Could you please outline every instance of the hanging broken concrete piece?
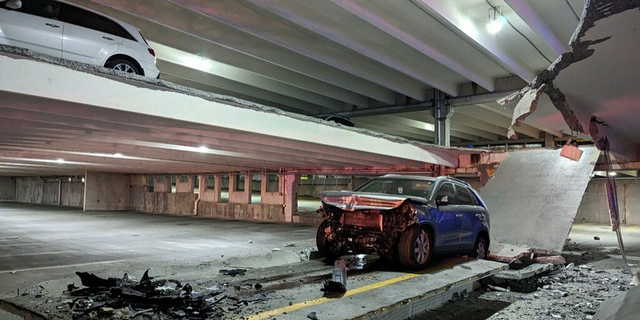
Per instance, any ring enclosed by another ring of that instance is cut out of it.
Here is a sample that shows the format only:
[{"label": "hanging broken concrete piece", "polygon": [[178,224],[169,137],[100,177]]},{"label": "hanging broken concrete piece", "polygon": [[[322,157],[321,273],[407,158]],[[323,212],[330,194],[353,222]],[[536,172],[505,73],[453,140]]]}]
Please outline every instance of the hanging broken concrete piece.
[{"label": "hanging broken concrete piece", "polygon": [[[640,144],[640,127],[628,118],[638,113],[637,101],[640,97],[637,85],[640,81],[640,66],[637,62],[637,53],[640,48],[640,38],[636,35],[640,24],[637,10],[640,6],[640,0],[590,0],[585,2],[585,8],[579,24],[571,39],[569,52],[563,53],[545,70],[541,71],[529,85],[521,90],[497,101],[502,106],[519,100],[518,106],[514,111],[512,124],[516,126],[526,118],[530,118],[555,130],[560,130],[567,134],[574,132],[586,135],[591,117],[595,115],[601,121],[605,121],[609,126],[601,128],[600,135],[608,137],[611,144],[611,151],[626,157],[631,161],[639,158],[637,151]],[[546,85],[544,91],[547,95],[539,100],[526,97]],[[508,133],[510,138],[515,137],[512,126]],[[535,102],[539,105],[528,105]],[[585,135],[580,137],[589,138]]]}]

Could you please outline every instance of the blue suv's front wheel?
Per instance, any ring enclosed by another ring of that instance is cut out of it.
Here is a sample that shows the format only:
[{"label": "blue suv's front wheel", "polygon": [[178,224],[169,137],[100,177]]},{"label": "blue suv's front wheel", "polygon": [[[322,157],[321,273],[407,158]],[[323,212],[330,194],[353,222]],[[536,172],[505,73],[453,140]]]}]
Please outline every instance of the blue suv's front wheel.
[{"label": "blue suv's front wheel", "polygon": [[417,226],[408,227],[402,234],[398,246],[398,254],[401,265],[408,268],[416,270],[424,269],[427,265],[431,257],[433,250],[433,236],[429,230],[424,230]]}]

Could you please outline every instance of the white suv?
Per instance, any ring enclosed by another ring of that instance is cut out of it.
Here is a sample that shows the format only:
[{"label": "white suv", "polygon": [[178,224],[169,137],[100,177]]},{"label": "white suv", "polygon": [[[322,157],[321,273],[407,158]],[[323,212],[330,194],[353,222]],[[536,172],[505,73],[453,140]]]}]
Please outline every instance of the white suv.
[{"label": "white suv", "polygon": [[0,44],[10,45],[29,49],[37,52],[56,57],[105,67],[155,78],[159,78],[159,71],[156,67],[156,59],[154,50],[150,47],[138,29],[131,25],[89,10],[62,1],[50,0],[12,0],[0,1]]}]

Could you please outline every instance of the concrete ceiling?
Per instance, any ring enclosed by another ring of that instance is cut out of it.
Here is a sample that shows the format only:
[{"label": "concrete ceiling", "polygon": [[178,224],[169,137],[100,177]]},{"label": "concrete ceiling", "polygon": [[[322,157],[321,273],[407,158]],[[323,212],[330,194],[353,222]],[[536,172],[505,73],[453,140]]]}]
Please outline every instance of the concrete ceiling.
[{"label": "concrete ceiling", "polygon": [[[433,119],[426,110],[415,106],[430,100],[436,88],[452,98],[494,92],[509,92],[521,88],[568,47],[569,40],[578,23],[583,4],[582,0],[457,0],[329,0],[317,1],[295,0],[149,0],[144,2],[123,0],[68,0],[115,17],[138,27],[156,50],[163,79],[207,91],[234,96],[285,110],[311,115],[348,113],[360,127],[425,141],[432,141]],[[505,140],[511,110],[499,107],[489,98],[457,105],[452,123],[453,142],[458,145],[499,142]],[[527,127],[520,129],[520,138],[538,140],[547,132],[559,137],[561,132],[534,120],[527,120]],[[485,29],[491,6],[498,6],[508,22],[498,34],[491,34]],[[376,116],[352,113],[368,109],[380,109]],[[391,118],[382,114],[398,113]]]}]

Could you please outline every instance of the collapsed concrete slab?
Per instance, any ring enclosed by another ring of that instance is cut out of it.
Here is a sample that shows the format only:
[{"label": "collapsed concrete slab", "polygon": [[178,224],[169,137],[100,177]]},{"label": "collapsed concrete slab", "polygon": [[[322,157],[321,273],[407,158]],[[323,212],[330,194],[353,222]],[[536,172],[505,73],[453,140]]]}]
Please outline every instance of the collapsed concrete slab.
[{"label": "collapsed concrete slab", "polygon": [[491,251],[504,251],[505,245],[520,246],[551,252],[561,252],[566,239],[570,231],[600,152],[594,148],[583,148],[584,154],[578,162],[561,157],[560,150],[537,150],[514,152],[501,164],[493,177],[480,192],[491,214]]}]

